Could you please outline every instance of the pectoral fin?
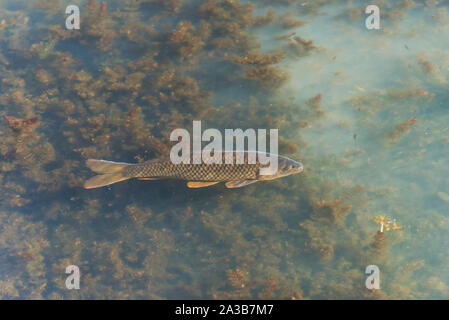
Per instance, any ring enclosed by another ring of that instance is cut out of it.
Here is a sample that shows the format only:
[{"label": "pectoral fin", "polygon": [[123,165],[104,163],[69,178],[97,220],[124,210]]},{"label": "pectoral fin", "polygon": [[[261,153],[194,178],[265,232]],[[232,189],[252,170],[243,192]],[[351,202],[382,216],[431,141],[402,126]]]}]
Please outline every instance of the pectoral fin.
[{"label": "pectoral fin", "polygon": [[237,188],[241,187],[246,186],[253,183],[258,182],[258,180],[239,180],[235,181],[230,181],[225,184],[227,188]]},{"label": "pectoral fin", "polygon": [[206,187],[220,183],[216,181],[212,182],[194,181],[193,181],[189,181],[187,184],[188,187],[191,188],[199,188]]}]

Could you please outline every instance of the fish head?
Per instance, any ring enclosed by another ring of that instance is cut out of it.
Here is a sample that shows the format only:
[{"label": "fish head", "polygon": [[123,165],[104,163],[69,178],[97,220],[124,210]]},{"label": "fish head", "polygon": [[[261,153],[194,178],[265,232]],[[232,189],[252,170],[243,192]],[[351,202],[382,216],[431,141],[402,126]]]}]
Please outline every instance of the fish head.
[{"label": "fish head", "polygon": [[282,177],[286,176],[303,172],[303,164],[297,161],[287,158],[283,157],[279,157],[278,164],[278,169],[277,176]]},{"label": "fish head", "polygon": [[[303,172],[303,163],[281,156],[277,156],[278,161],[277,162],[277,168],[268,174],[260,175],[258,180],[272,180],[283,177]],[[267,167],[269,166],[264,166]]]}]

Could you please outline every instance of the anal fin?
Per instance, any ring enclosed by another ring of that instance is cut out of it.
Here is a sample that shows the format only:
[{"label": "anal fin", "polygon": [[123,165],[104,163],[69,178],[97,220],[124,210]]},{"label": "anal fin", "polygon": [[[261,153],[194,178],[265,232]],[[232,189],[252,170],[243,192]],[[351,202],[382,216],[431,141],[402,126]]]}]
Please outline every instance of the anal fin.
[{"label": "anal fin", "polygon": [[246,186],[253,183],[258,182],[258,180],[239,180],[235,181],[230,181],[225,184],[227,188],[237,188],[241,187]]},{"label": "anal fin", "polygon": [[186,183],[189,188],[198,188],[207,187],[219,183],[219,181],[208,182],[200,181],[190,181]]}]

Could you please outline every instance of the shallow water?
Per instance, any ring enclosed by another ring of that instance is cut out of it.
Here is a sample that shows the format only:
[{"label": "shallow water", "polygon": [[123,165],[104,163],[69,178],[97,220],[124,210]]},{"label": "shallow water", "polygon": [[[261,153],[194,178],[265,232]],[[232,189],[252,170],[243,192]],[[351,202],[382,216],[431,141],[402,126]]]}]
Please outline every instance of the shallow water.
[{"label": "shallow water", "polygon": [[[19,125],[5,119],[0,126],[0,298],[4,299],[267,299],[448,299],[449,165],[449,116],[446,111],[449,59],[447,4],[430,1],[379,1],[381,30],[365,29],[365,1],[282,1],[261,3],[248,1],[106,1],[106,6],[97,1],[7,1],[0,2],[0,115],[19,119]],[[137,163],[167,154],[171,129],[182,127],[191,130],[192,120],[202,120],[204,128],[279,128],[280,153],[304,163],[304,173],[273,181],[261,182],[239,189],[227,189],[222,185],[190,190],[180,181],[126,181],[99,189],[83,190],[82,183],[92,175],[83,162],[87,157]],[[69,3],[81,6],[81,30],[66,31],[64,10]],[[67,290],[65,269],[71,264],[80,267],[80,290]],[[380,272],[380,290],[370,290],[365,287],[367,265],[378,265]],[[374,221],[381,215],[390,221],[390,231]],[[304,24],[296,27],[287,19],[302,19]],[[275,17],[265,19],[268,8],[273,7]],[[240,62],[251,52],[253,64]]]}]

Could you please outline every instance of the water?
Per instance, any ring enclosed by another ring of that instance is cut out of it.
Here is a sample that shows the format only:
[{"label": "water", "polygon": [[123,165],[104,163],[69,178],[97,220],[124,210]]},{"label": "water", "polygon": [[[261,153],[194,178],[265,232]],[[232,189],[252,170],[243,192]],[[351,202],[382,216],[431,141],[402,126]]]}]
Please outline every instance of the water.
[{"label": "water", "polygon": [[[214,4],[197,1],[107,1],[106,7],[95,1],[73,1],[81,8],[81,31],[65,31],[65,1],[6,1],[0,3],[0,115],[18,118],[17,122],[4,120],[0,125],[0,295],[2,299],[210,299],[268,298],[287,299],[448,299],[448,211],[449,207],[448,160],[449,124],[446,106],[449,65],[447,5],[429,1],[380,2],[381,30],[365,29],[365,1],[282,1],[246,7],[252,2],[218,1]],[[301,174],[232,190],[220,185],[202,189],[189,189],[180,181],[126,181],[100,189],[84,190],[81,184],[93,174],[85,167],[84,160],[90,158],[137,162],[161,156],[168,151],[170,131],[179,127],[191,130],[193,120],[203,120],[203,127],[228,128],[279,128],[280,153],[302,162],[306,170]],[[377,265],[380,271],[380,290],[365,289],[366,266]],[[78,265],[81,274],[79,291],[66,289],[67,266]],[[304,20],[302,26],[282,27],[286,18]],[[390,222],[388,231],[374,221],[384,216]],[[269,6],[274,8],[274,18],[263,21]],[[254,64],[241,63],[247,54]]]}]

